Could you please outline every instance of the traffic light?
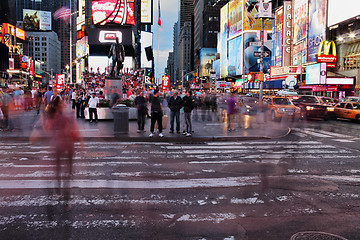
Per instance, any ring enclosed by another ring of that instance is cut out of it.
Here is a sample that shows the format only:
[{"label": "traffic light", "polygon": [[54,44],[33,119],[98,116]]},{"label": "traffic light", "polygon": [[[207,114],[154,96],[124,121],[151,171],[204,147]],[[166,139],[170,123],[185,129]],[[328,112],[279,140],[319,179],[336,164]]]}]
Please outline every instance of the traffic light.
[{"label": "traffic light", "polygon": [[145,72],[146,76],[151,77],[152,77],[152,69],[150,68],[146,68]]},{"label": "traffic light", "polygon": [[263,82],[264,80],[264,73],[258,72],[251,72],[247,74],[247,81],[250,82]]}]

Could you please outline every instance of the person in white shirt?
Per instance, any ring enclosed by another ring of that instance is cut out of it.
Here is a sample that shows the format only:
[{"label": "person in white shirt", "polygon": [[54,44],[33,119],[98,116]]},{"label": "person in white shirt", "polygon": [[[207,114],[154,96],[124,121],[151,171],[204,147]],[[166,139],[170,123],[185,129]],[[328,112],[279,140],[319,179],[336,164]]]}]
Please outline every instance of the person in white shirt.
[{"label": "person in white shirt", "polygon": [[98,96],[97,98],[95,93],[94,92],[89,100],[88,104],[89,110],[89,118],[91,123],[92,121],[92,116],[94,113],[95,117],[95,121],[97,122],[98,121],[97,108],[96,108],[99,103],[99,99]]},{"label": "person in white shirt", "polygon": [[75,107],[76,95],[76,91],[74,88],[73,91],[71,95],[72,104],[72,108],[74,112],[75,111]]}]

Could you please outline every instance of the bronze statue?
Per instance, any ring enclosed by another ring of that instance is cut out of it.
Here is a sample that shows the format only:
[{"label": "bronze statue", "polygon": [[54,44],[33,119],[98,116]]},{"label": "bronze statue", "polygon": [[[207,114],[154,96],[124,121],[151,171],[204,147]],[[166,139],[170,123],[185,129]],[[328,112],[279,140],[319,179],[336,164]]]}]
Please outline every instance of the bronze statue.
[{"label": "bronze statue", "polygon": [[119,43],[119,39],[117,37],[116,39],[116,43],[113,43],[111,46],[108,56],[108,58],[112,57],[112,68],[111,66],[110,76],[115,76],[114,73],[115,65],[117,66],[116,75],[117,76],[118,76],[120,71],[123,67],[123,63],[125,58],[125,50],[123,45]]}]

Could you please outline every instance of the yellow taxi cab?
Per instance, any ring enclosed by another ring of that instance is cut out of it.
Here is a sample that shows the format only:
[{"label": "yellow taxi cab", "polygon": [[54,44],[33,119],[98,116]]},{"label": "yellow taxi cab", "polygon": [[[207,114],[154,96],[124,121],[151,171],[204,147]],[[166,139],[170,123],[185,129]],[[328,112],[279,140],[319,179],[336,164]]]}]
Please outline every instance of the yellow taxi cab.
[{"label": "yellow taxi cab", "polygon": [[360,123],[360,102],[342,102],[336,105],[334,110],[335,112],[335,116],[338,118],[344,118],[354,120],[359,123]]},{"label": "yellow taxi cab", "polygon": [[295,106],[287,97],[270,97],[267,101],[268,107],[270,114],[272,120],[275,120],[283,118],[290,118],[298,120],[300,119],[301,112],[300,108]]}]

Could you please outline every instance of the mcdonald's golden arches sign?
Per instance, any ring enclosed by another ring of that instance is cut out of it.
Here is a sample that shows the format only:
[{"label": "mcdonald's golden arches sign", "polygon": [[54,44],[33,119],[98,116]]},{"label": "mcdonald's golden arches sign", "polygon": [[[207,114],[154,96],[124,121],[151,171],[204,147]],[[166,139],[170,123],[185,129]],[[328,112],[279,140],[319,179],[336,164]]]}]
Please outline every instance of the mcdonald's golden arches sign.
[{"label": "mcdonald's golden arches sign", "polygon": [[334,68],[337,60],[336,51],[336,45],[334,41],[327,41],[327,40],[321,42],[318,49],[317,60],[318,63],[327,63],[327,67]]}]

